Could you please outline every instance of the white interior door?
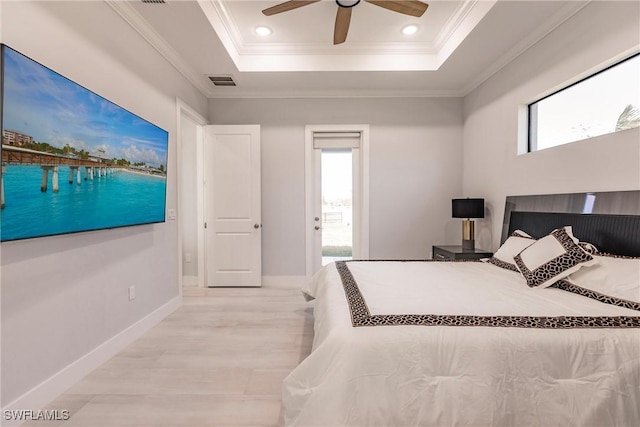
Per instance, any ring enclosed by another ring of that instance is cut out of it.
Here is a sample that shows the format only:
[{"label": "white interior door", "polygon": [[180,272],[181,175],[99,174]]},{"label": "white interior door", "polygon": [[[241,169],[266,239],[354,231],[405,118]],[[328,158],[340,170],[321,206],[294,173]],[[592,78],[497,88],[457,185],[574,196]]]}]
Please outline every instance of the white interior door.
[{"label": "white interior door", "polygon": [[213,125],[205,127],[205,198],[206,282],[208,287],[231,286],[261,286],[261,194],[260,171],[260,129],[258,125],[234,125],[230,126]]}]

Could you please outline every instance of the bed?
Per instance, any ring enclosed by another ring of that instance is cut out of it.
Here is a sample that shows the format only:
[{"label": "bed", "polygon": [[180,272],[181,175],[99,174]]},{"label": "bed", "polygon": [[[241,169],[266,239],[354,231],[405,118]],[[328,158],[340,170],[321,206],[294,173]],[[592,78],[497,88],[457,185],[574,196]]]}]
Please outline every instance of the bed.
[{"label": "bed", "polygon": [[303,291],[309,299],[315,299],[313,352],[283,381],[283,401],[286,425],[423,426],[553,426],[557,425],[640,426],[640,257],[640,216],[635,213],[622,215],[545,212],[522,212],[507,201],[504,241],[492,259],[479,262],[414,261],[359,261],[337,262],[323,268]]}]

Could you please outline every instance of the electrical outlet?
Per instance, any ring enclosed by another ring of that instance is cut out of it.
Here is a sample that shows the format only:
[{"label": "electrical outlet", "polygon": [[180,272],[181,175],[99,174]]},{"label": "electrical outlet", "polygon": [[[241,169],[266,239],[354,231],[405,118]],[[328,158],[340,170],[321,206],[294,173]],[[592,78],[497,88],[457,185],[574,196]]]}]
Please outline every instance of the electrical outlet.
[{"label": "electrical outlet", "polygon": [[135,299],[135,287],[133,286],[131,286],[128,288],[129,298],[130,301]]},{"label": "electrical outlet", "polygon": [[174,209],[168,209],[167,214],[168,219],[171,220],[175,220],[176,218],[176,210]]},{"label": "electrical outlet", "polygon": [[188,263],[192,262],[192,257],[191,253],[185,253],[185,262]]}]

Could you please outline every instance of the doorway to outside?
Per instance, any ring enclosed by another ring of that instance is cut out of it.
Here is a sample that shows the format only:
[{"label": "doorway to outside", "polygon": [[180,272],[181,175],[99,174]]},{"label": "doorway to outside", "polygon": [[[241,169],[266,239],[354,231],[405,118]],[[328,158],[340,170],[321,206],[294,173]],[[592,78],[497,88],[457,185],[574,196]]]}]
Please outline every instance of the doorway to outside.
[{"label": "doorway to outside", "polygon": [[351,149],[317,149],[316,153],[321,157],[320,178],[320,221],[316,221],[314,228],[319,227],[320,236],[318,237],[321,247],[321,262],[323,266],[333,261],[353,259],[353,153]]},{"label": "doorway to outside", "polygon": [[354,259],[367,259],[369,255],[368,232],[368,134],[369,130],[368,125],[327,125],[323,126],[307,126],[305,139],[306,169],[306,204],[307,276],[311,276],[321,268],[332,261]]}]

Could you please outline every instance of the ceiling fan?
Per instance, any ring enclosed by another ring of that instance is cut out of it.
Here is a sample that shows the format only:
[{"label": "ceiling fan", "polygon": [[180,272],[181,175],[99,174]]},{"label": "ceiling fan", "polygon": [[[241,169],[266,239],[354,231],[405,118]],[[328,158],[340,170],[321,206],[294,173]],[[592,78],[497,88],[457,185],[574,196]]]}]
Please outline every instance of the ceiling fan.
[{"label": "ceiling fan", "polygon": [[[350,24],[352,8],[358,4],[362,0],[335,0],[338,6],[334,30],[334,45],[343,43],[346,39]],[[417,0],[363,0],[369,3],[392,11],[416,17],[421,17],[428,8],[428,4]],[[268,16],[288,11],[315,3],[322,0],[290,0],[266,9],[261,12],[265,15]]]}]

